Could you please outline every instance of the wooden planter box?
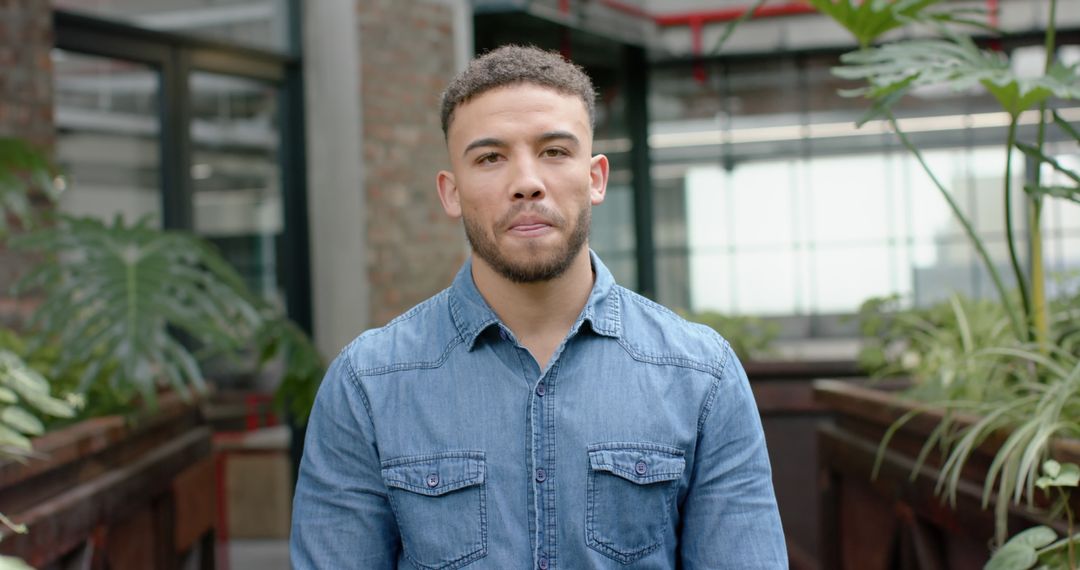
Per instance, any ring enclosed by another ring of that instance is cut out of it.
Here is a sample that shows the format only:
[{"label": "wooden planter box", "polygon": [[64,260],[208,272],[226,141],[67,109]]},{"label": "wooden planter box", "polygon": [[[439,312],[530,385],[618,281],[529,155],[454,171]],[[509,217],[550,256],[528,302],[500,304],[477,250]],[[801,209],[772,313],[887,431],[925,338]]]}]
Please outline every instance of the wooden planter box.
[{"label": "wooden planter box", "polygon": [[[943,458],[933,452],[913,477],[916,456],[941,416],[931,412],[916,417],[895,433],[886,452],[877,479],[870,479],[879,444],[890,424],[914,407],[888,392],[834,381],[817,381],[814,388],[816,400],[834,412],[834,423],[820,425],[818,432],[819,478],[822,495],[822,568],[869,570],[903,568],[955,570],[981,569],[989,557],[994,531],[993,503],[984,511],[981,504],[984,477],[1003,436],[990,437],[970,458],[958,488],[955,509],[933,493]],[[1061,461],[1080,463],[1080,440],[1055,441],[1051,454]],[[1010,533],[1048,522],[1013,506],[1010,510]],[[1064,535],[1063,523],[1058,525],[1059,535]],[[1073,496],[1074,502],[1080,507],[1080,496]]]},{"label": "wooden planter box", "polygon": [[816,570],[828,567],[820,566],[820,495],[810,467],[817,464],[816,430],[818,423],[828,419],[829,410],[814,400],[813,381],[820,378],[848,378],[862,375],[854,361],[747,361],[745,367],[762,420],[772,466],[774,487],[786,538],[791,570]]},{"label": "wooden planter box", "polygon": [[34,449],[45,456],[25,464],[10,462],[0,464],[0,512],[29,527],[29,535],[6,535],[0,546],[0,553],[17,556],[40,569],[67,567],[126,570],[177,569],[188,554],[198,552],[201,568],[214,568],[214,467],[211,454],[211,433],[199,409],[169,394],[161,397],[159,412],[128,424],[120,417],[94,418],[34,439]]}]

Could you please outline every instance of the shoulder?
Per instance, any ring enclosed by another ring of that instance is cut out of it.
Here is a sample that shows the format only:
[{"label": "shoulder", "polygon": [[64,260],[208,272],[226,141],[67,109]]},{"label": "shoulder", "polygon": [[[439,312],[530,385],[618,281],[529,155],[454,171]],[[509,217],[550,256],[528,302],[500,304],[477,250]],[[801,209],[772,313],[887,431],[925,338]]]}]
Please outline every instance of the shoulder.
[{"label": "shoulder", "polygon": [[371,376],[409,369],[438,367],[445,361],[451,350],[461,342],[461,337],[450,315],[449,300],[449,288],[419,304],[381,327],[365,331],[344,348],[338,357],[346,362],[357,376]]},{"label": "shoulder", "polygon": [[626,349],[638,359],[663,364],[677,365],[692,368],[718,376],[734,361],[734,354],[728,342],[711,327],[688,321],[669,309],[645,297],[620,286],[615,289],[621,299],[621,315],[622,341]]}]

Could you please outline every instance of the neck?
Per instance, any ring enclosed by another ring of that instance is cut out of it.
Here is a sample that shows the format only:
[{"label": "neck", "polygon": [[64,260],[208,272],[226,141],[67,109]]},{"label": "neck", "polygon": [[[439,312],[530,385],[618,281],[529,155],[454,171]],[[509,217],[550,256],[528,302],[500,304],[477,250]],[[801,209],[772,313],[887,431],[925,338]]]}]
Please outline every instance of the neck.
[{"label": "neck", "polygon": [[587,303],[593,284],[594,279],[588,247],[583,247],[572,263],[562,275],[549,281],[530,283],[518,283],[508,280],[477,256],[473,258],[472,275],[478,290],[499,318],[514,334],[522,345],[529,349],[541,367],[545,369],[554,351],[565,337]]}]

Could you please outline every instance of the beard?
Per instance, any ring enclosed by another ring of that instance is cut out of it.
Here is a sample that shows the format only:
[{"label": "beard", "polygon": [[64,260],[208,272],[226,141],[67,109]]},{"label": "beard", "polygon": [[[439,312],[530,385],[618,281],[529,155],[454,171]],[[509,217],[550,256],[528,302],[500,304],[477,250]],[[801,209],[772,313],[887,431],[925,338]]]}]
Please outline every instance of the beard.
[{"label": "beard", "polygon": [[[562,275],[570,266],[587,241],[591,219],[591,208],[586,204],[579,211],[573,227],[566,240],[559,244],[549,253],[537,243],[528,240],[526,247],[527,251],[523,259],[515,259],[502,250],[478,222],[463,215],[464,226],[467,238],[475,254],[495,270],[498,274],[514,283],[534,283],[550,281]],[[543,207],[522,203],[512,209],[495,224],[495,228],[503,228],[510,224],[515,216],[526,210],[530,210],[550,220],[557,227],[565,227],[566,220],[555,212]]]}]

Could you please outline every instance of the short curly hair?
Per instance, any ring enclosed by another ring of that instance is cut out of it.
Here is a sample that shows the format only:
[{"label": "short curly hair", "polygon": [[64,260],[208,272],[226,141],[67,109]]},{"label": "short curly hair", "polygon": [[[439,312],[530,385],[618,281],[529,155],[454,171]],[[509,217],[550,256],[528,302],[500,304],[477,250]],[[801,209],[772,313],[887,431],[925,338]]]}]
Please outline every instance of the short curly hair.
[{"label": "short curly hair", "polygon": [[566,60],[557,52],[544,50],[531,46],[505,45],[491,51],[471,61],[467,68],[450,82],[441,97],[441,123],[444,137],[448,136],[448,131],[455,109],[460,105],[479,95],[496,88],[527,83],[552,89],[561,93],[580,97],[585,106],[591,127],[595,128],[595,105],[596,93],[591,80],[581,67]]}]

